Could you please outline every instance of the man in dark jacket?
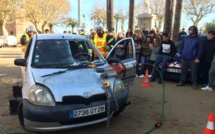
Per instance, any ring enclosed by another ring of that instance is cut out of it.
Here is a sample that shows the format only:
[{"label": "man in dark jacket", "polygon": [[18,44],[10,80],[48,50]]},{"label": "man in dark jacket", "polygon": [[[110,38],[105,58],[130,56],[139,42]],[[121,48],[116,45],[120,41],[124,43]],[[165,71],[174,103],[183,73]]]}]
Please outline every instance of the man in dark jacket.
[{"label": "man in dark jacket", "polygon": [[187,33],[186,33],[184,28],[181,29],[183,30],[179,33],[178,37],[178,41],[181,41],[182,39],[181,35],[182,36],[183,35],[187,35]]},{"label": "man in dark jacket", "polygon": [[180,82],[176,85],[179,86],[184,86],[185,84],[186,79],[188,70],[189,68],[191,72],[191,76],[192,88],[195,90],[197,90],[197,73],[198,65],[200,61],[203,50],[203,43],[202,39],[198,36],[198,28],[195,26],[191,26],[189,29],[189,36],[185,38],[182,42],[180,52],[182,56],[182,62],[181,75]]},{"label": "man in dark jacket", "polygon": [[207,86],[208,80],[208,73],[211,66],[211,62],[213,59],[213,58],[215,51],[215,32],[213,31],[209,31],[207,35],[207,40],[206,38],[203,42],[203,51],[200,64],[200,70],[199,68],[200,74],[202,79],[201,80],[203,83],[203,87]]},{"label": "man in dark jacket", "polygon": [[[166,65],[169,60],[173,57],[175,56],[176,52],[176,50],[174,42],[169,39],[168,33],[163,33],[162,38],[163,40],[160,47],[160,51],[159,54],[156,59],[154,66],[158,67],[158,66],[161,62],[162,67],[161,68],[161,72],[162,76],[163,76],[166,69]],[[154,69],[152,76],[150,80],[150,82],[156,81],[155,80],[156,78],[158,73],[156,69]],[[162,82],[160,76],[158,82],[160,85],[161,83]]]}]

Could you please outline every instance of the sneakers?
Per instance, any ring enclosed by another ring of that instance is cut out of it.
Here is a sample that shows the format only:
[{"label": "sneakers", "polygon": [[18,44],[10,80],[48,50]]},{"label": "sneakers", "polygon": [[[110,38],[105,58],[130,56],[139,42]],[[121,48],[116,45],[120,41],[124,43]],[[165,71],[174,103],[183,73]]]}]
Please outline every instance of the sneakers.
[{"label": "sneakers", "polygon": [[136,73],[135,76],[135,77],[139,77]]},{"label": "sneakers", "polygon": [[181,81],[179,83],[178,82],[176,86],[185,86],[185,83]]},{"label": "sneakers", "polygon": [[143,78],[145,76],[143,74],[139,76],[139,78]]},{"label": "sneakers", "polygon": [[148,75],[150,79],[151,77],[153,76],[149,74],[150,75]]},{"label": "sneakers", "polygon": [[193,83],[192,86],[193,90],[197,90],[198,88],[196,83]]},{"label": "sneakers", "polygon": [[213,91],[212,87],[209,87],[209,85],[200,89],[203,89],[201,90],[208,91]]}]

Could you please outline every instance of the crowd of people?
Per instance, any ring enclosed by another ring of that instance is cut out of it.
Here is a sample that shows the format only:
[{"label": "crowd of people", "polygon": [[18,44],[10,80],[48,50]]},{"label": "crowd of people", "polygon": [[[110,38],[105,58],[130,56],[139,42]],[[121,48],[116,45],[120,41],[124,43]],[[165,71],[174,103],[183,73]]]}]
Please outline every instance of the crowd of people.
[{"label": "crowd of people", "polygon": [[[201,90],[205,90],[212,91],[214,79],[215,71],[215,31],[208,31],[206,39],[202,39],[199,35],[202,34],[202,30],[198,31],[198,28],[195,26],[191,26],[188,30],[188,34],[183,27],[178,36],[178,41],[181,41],[180,46],[179,52],[181,57],[181,77],[179,83],[175,86],[184,86],[187,80],[188,70],[190,71],[191,75],[192,89],[197,90],[198,88],[197,83],[197,79],[200,75],[201,80],[203,83]],[[166,65],[168,61],[169,61],[176,55],[177,51],[175,44],[170,38],[169,33],[157,32],[153,29],[149,31],[147,27],[143,31],[137,30],[133,33],[129,28],[125,34],[121,32],[118,33],[115,40],[114,35],[112,31],[108,31],[107,33],[103,32],[107,36],[106,40],[107,44],[106,45],[112,48],[114,44],[123,38],[128,37],[132,37],[134,41],[136,52],[136,63],[137,61],[136,77],[143,78],[147,69],[149,71],[150,81],[152,82],[156,81],[158,73],[156,69],[148,65],[150,64],[156,67],[161,66],[161,73],[163,76],[165,75]],[[91,37],[93,43],[97,46],[96,42],[93,41],[96,34],[99,35],[95,37],[103,37],[102,31],[95,31],[91,30]],[[159,77],[157,81],[160,85],[162,82],[161,78]],[[182,38],[182,35],[188,35],[184,38]],[[123,47],[120,44],[116,47]]]}]

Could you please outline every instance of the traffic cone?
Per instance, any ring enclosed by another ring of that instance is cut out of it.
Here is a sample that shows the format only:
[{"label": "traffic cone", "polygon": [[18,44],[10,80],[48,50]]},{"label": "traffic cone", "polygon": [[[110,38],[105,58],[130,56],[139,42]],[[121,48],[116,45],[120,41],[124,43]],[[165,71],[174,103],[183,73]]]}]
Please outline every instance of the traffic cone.
[{"label": "traffic cone", "polygon": [[141,86],[146,87],[151,87],[151,84],[149,82],[148,69],[146,69],[146,73],[145,74],[143,84],[142,82]]},{"label": "traffic cone", "polygon": [[205,129],[204,130],[204,134],[215,134],[214,125],[215,120],[214,115],[214,113],[210,113],[210,116],[209,114],[207,125]]}]

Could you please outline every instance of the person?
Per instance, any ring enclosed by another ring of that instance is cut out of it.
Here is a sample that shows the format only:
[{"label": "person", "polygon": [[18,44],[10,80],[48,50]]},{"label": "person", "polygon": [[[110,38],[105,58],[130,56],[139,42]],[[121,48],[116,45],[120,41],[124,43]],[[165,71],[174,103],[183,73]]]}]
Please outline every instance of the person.
[{"label": "person", "polygon": [[[94,36],[93,42],[96,47],[97,47],[101,54],[105,57],[107,56],[108,52],[104,49],[107,44],[107,35],[108,34],[104,33],[103,27],[101,23],[98,23],[96,26],[96,34]],[[98,58],[98,56],[95,52],[93,55],[94,55],[94,58]]]},{"label": "person", "polygon": [[85,36],[85,30],[83,29],[80,30],[80,35]]},{"label": "person", "polygon": [[130,28],[129,28],[126,33],[126,37],[132,37],[133,33]]},{"label": "person", "polygon": [[63,34],[67,34],[67,31],[63,31]]},{"label": "person", "polygon": [[156,39],[156,34],[154,30],[150,30],[149,35],[150,36],[154,39],[155,37]]},{"label": "person", "polygon": [[201,78],[201,82],[203,82],[203,87],[206,87],[208,82],[208,73],[211,66],[211,62],[213,59],[213,58],[215,51],[215,32],[213,31],[208,31],[207,37],[208,38],[203,41],[203,51],[200,64],[199,65],[200,70],[199,68],[199,70]]},{"label": "person", "polygon": [[115,39],[114,34],[112,30],[108,30],[108,34],[106,38],[107,42],[107,46],[105,46],[106,51],[110,51],[112,49],[115,44]]},{"label": "person", "polygon": [[153,42],[153,38],[151,36],[147,36],[145,40],[141,45],[142,45],[141,54],[141,69],[140,73],[141,73],[139,77],[142,78],[144,77],[144,74],[145,70],[144,70],[146,66],[147,65],[144,65],[145,62],[146,64],[148,60],[151,53],[150,46],[150,44],[151,46]]},{"label": "person", "polygon": [[[156,37],[153,42],[153,44],[149,44],[149,46],[151,50],[151,54],[147,63],[148,63],[153,65],[154,64],[156,59],[159,54],[160,49],[161,41],[160,37]],[[153,70],[152,66],[147,67],[149,68],[149,72],[152,72],[152,68]]]},{"label": "person", "polygon": [[149,34],[149,32],[148,28],[146,28],[142,31],[146,38]]},{"label": "person", "polygon": [[201,29],[200,28],[199,35],[202,35],[203,34],[203,30]]},{"label": "person", "polygon": [[[124,42],[120,42],[116,47],[115,52],[114,53],[115,57],[119,58],[119,60],[125,59],[124,58],[125,54],[125,50],[126,46],[125,46]],[[121,32],[119,32],[117,36],[117,38],[116,42],[117,42],[121,41],[124,37],[124,34]]]},{"label": "person", "polygon": [[197,84],[197,69],[199,64],[203,49],[203,44],[202,40],[198,35],[198,28],[195,26],[190,26],[188,30],[189,30],[189,36],[184,38],[184,39],[181,44],[181,48],[180,51],[182,58],[181,76],[179,83],[178,82],[176,86],[185,86],[185,83],[187,75],[188,69],[190,69],[191,73],[191,77],[192,87],[195,91],[196,90],[198,89]]},{"label": "person", "polygon": [[[154,65],[156,68],[161,62],[161,73],[163,77],[166,69],[166,65],[169,60],[175,56],[176,52],[176,50],[175,45],[173,41],[169,39],[169,37],[168,33],[163,33],[163,37],[162,35],[163,40],[161,44],[159,54],[156,59]],[[150,80],[151,82],[155,81],[158,73],[156,69],[154,69],[152,75],[151,79]],[[158,84],[161,84],[162,82],[161,76],[160,78],[159,76]]]},{"label": "person", "polygon": [[138,76],[138,70],[140,59],[140,55],[141,47],[142,47],[138,39],[138,35],[137,34],[133,34],[132,37],[134,41],[136,53],[136,74],[135,74],[137,78]]},{"label": "person", "polygon": [[34,34],[35,31],[33,26],[28,26],[26,29],[25,34],[24,32],[24,36],[23,34],[20,40],[22,51],[22,53],[26,51],[25,50],[26,46],[31,39],[33,34]]},{"label": "person", "polygon": [[45,34],[49,34],[49,29],[45,29]]},{"label": "person", "polygon": [[213,85],[215,73],[215,54],[214,52],[213,60],[212,60],[210,69],[208,73],[209,78],[207,79],[209,79],[208,84],[206,87],[200,88],[203,90],[213,91],[213,89],[214,85]]},{"label": "person", "polygon": [[186,33],[184,28],[181,28],[183,29],[179,32],[178,37],[178,41],[181,41],[182,39],[181,35],[182,36],[183,35],[187,35],[187,33]]}]

